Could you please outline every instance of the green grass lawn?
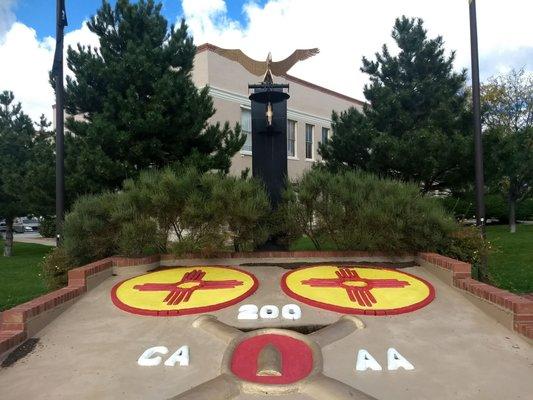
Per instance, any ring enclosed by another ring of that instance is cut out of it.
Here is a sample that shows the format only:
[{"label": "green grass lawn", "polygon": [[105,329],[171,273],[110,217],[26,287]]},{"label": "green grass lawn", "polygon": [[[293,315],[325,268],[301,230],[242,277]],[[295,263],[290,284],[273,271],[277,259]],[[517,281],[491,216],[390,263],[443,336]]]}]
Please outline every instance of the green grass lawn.
[{"label": "green grass lawn", "polygon": [[489,257],[489,270],[491,279],[496,286],[518,293],[533,293],[533,225],[517,225],[517,233],[511,234],[507,226],[500,225],[487,227],[487,237],[493,246],[493,251]]},{"label": "green grass lawn", "polygon": [[3,241],[0,241],[0,311],[7,309],[30,300],[48,291],[41,275],[41,270],[39,264],[43,257],[52,250],[52,247],[38,244],[14,243],[14,256],[10,257],[3,257],[1,252],[3,252]]},{"label": "green grass lawn", "polygon": [[[313,243],[307,236],[304,236],[292,243],[291,244],[289,250],[292,251],[301,251],[316,250],[316,249]],[[331,243],[326,243],[322,245],[320,250],[325,251],[333,250],[337,250],[335,246]]]},{"label": "green grass lawn", "polygon": [[[510,234],[507,225],[487,226],[487,236],[493,247],[493,251],[489,257],[489,268],[491,279],[493,284],[504,289],[519,293],[533,293],[533,225],[518,225],[516,234]],[[311,241],[308,237],[303,237],[292,244],[290,250],[294,251],[303,250],[313,250],[315,249]],[[335,250],[334,246],[330,245],[326,245],[322,250]]]}]

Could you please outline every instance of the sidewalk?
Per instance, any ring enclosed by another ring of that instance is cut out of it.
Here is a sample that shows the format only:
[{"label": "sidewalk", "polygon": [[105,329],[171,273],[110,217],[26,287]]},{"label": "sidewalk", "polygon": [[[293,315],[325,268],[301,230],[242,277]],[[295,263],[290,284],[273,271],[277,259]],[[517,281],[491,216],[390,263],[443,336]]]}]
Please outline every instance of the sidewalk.
[{"label": "sidewalk", "polygon": [[30,243],[39,244],[50,246],[55,246],[55,238],[43,238],[39,233],[35,232],[33,233],[14,233],[14,242]]}]

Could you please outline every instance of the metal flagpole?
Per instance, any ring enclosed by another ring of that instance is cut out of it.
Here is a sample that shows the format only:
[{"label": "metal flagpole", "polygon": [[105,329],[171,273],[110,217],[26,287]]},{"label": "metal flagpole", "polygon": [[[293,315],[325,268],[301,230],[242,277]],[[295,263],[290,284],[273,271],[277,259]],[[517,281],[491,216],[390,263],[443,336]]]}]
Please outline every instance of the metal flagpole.
[{"label": "metal flagpole", "polygon": [[[475,172],[475,186],[476,208],[476,224],[480,229],[483,238],[485,238],[485,215],[484,192],[483,152],[482,141],[480,105],[479,61],[478,56],[477,24],[476,9],[476,4],[475,0],[469,0],[470,27],[471,47],[472,86],[474,125]],[[486,271],[486,260],[482,260],[482,264],[480,272],[480,277],[484,279]]]},{"label": "metal flagpole", "polygon": [[58,246],[61,242],[61,237],[64,214],[65,181],[64,174],[64,89],[63,82],[64,78],[63,63],[63,48],[64,28],[67,24],[65,5],[65,0],[57,0],[56,5],[56,45],[53,68],[52,70],[55,80],[56,103],[55,107],[56,125],[56,243]]}]

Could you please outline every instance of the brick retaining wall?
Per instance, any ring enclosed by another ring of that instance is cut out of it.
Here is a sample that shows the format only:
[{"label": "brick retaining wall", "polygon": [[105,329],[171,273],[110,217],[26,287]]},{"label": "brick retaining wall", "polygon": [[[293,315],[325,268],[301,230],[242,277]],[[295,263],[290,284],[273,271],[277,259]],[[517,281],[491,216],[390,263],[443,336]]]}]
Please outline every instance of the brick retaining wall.
[{"label": "brick retaining wall", "polygon": [[[425,267],[449,284],[475,298],[474,302],[491,315],[494,310],[496,319],[528,338],[533,338],[533,300],[509,292],[477,281],[471,278],[471,266],[467,263],[433,253],[421,253],[416,257],[410,254],[393,256],[382,253],[373,253],[358,251],[297,251],[293,252],[269,252],[219,253],[212,256],[217,259],[242,259],[246,260],[291,258],[296,262],[302,259],[351,259],[356,262],[379,260],[386,260],[390,262],[411,261],[416,259],[421,266]],[[0,357],[30,338],[50,322],[75,301],[84,293],[97,285],[115,272],[128,271],[136,273],[183,260],[205,259],[205,256],[198,254],[186,254],[179,258],[173,255],[164,254],[138,258],[111,257],[68,271],[68,286],[49,293],[5,311],[0,316]]]},{"label": "brick retaining wall", "polygon": [[2,313],[0,323],[0,356],[19,345],[39,331],[56,317],[84,293],[111,275],[114,262],[114,258],[108,258],[68,271],[68,286],[46,294],[7,310]]},{"label": "brick retaining wall", "polygon": [[529,339],[533,339],[533,300],[490,285],[471,278],[471,265],[448,257],[433,253],[419,253],[418,258],[419,264],[424,267],[428,267],[433,272],[452,286],[464,292],[471,301],[500,322]]}]

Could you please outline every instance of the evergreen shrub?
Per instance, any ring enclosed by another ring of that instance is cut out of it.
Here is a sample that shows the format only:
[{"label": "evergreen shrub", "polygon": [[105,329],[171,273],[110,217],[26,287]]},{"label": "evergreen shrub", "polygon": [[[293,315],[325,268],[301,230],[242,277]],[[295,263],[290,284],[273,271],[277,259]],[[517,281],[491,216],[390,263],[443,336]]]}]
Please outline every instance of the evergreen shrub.
[{"label": "evergreen shrub", "polygon": [[307,235],[318,249],[324,243],[332,243],[340,250],[355,250],[378,251],[393,253],[424,251],[434,251],[446,243],[448,236],[458,227],[451,216],[446,213],[438,200],[421,194],[418,186],[387,179],[383,179],[370,174],[348,171],[334,174],[317,167],[306,174],[297,182],[290,185],[285,193],[285,201],[282,207],[286,229],[292,231],[293,236]]},{"label": "evergreen shrub", "polygon": [[43,272],[43,278],[49,290],[53,290],[67,285],[67,272],[75,266],[72,259],[68,256],[64,247],[57,247],[45,257],[43,259],[40,266]]},{"label": "evergreen shrub", "polygon": [[117,205],[119,194],[108,192],[96,195],[88,195],[80,197],[75,203],[71,212],[66,215],[63,228],[63,246],[67,255],[72,258],[76,266],[84,264],[113,255],[117,247],[117,239],[120,228],[114,216]]},{"label": "evergreen shrub", "polygon": [[486,257],[490,253],[491,247],[490,243],[482,238],[480,230],[474,226],[470,226],[468,227],[462,227],[450,233],[446,241],[445,240],[437,250],[440,253],[456,259],[470,263],[475,266],[479,266],[483,257]]},{"label": "evergreen shrub", "polygon": [[50,216],[46,216],[41,219],[39,228],[39,232],[42,237],[49,238],[55,238],[56,234],[56,222],[55,217]]},{"label": "evergreen shrub", "polygon": [[200,173],[196,169],[183,167],[175,169],[149,170],[142,172],[137,179],[124,181],[123,191],[84,196],[76,201],[71,212],[66,215],[63,232],[63,245],[43,262],[44,273],[51,286],[66,282],[66,272],[70,269],[113,255],[135,257],[170,251],[176,254],[195,252],[208,256],[231,247],[236,250],[251,250],[268,239],[269,231],[267,221],[271,213],[269,200],[263,185],[254,179],[236,178],[217,173]]}]

